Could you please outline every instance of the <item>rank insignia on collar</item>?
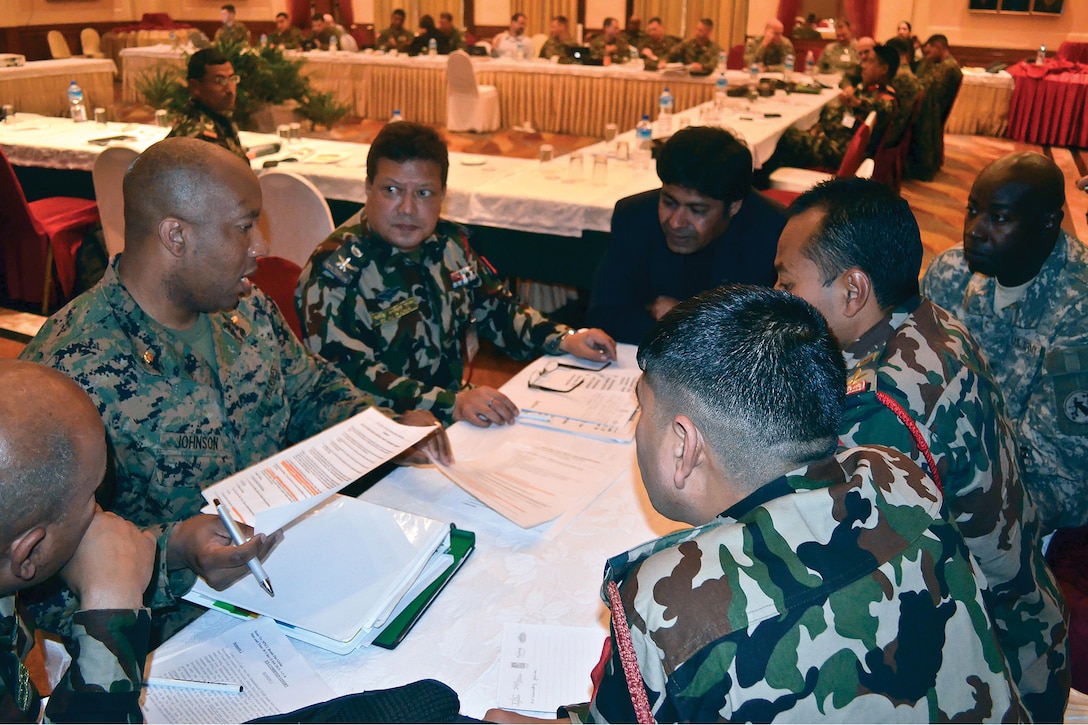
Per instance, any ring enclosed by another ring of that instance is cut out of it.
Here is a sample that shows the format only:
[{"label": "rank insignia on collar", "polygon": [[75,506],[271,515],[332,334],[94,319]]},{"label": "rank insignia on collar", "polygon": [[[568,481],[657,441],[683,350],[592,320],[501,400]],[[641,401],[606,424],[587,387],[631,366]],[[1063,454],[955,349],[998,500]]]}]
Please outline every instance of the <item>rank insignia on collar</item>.
[{"label": "rank insignia on collar", "polygon": [[336,280],[342,284],[346,284],[350,283],[354,274],[359,270],[353,263],[353,259],[346,251],[342,250],[340,252],[327,258],[321,265],[324,273]]},{"label": "rank insignia on collar", "polygon": [[467,265],[457,270],[450,273],[450,280],[452,289],[458,289],[465,286],[479,284],[479,276],[471,265]]},{"label": "rank insignia on collar", "polygon": [[870,387],[870,383],[862,379],[859,379],[848,382],[846,390],[846,394],[851,395],[868,391]]}]

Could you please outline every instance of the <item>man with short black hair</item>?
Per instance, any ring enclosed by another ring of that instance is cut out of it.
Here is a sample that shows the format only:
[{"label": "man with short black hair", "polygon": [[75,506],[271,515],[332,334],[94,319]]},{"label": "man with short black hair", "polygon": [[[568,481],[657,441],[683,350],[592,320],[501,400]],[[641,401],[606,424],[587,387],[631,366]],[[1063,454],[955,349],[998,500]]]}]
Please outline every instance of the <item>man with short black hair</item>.
[{"label": "man with short black hair", "polygon": [[492,39],[491,57],[521,60],[532,60],[534,47],[530,38],[526,37],[527,18],[524,13],[518,12],[513,15],[508,30],[499,33]]},{"label": "man with short black hair", "polygon": [[275,17],[275,30],[270,34],[268,39],[271,46],[283,49],[296,49],[301,48],[303,42],[303,38],[301,30],[290,23],[290,19],[287,13],[283,12],[278,12]]},{"label": "man with short black hair", "polygon": [[839,18],[835,24],[836,40],[826,46],[819,57],[817,64],[819,71],[823,73],[839,73],[846,74],[856,71],[860,61],[857,50],[857,44],[854,38],[850,22],[844,18]]},{"label": "man with short black hair", "polygon": [[187,137],[198,138],[220,146],[248,161],[245,150],[240,141],[238,128],[231,117],[235,104],[240,77],[236,74],[231,61],[216,48],[206,48],[196,52],[189,58],[187,74],[190,102],[183,115],[177,119],[167,137]]},{"label": "man with short black hair", "polygon": [[236,10],[234,4],[226,4],[221,7],[221,13],[222,26],[215,32],[214,43],[243,43],[248,44],[250,40],[250,32],[244,24],[235,20]]},{"label": "man with short black hair", "polygon": [[689,127],[674,134],[663,146],[656,167],[663,188],[620,199],[613,213],[610,243],[596,274],[586,319],[623,342],[636,343],[679,301],[726,282],[773,285],[775,277],[773,265],[777,240],[786,220],[780,206],[752,190],[752,155],[745,145],[728,131],[712,127]]},{"label": "man with short black hair", "polygon": [[1037,722],[1061,721],[1069,686],[1067,633],[1064,601],[1040,551],[1040,519],[1017,462],[1015,440],[1005,412],[1004,400],[979,347],[963,325],[943,309],[918,296],[918,281],[923,251],[918,225],[906,201],[885,185],[862,179],[840,179],[819,185],[794,201],[777,249],[778,286],[811,302],[823,314],[846,356],[850,393],[840,439],[843,445],[889,445],[909,455],[942,485],[945,500],[986,580],[984,599],[1024,706]]},{"label": "man with short black hair", "polygon": [[367,206],[319,245],[301,273],[295,299],[308,349],[339,366],[354,383],[397,412],[416,409],[429,411],[445,424],[463,420],[480,427],[513,423],[520,411],[510,399],[491,386],[468,387],[462,378],[480,337],[520,360],[546,354],[568,353],[595,361],[615,359],[615,342],[600,329],[575,330],[551,321],[532,308],[516,302],[495,271],[470,248],[468,230],[440,218],[449,168],[448,148],[436,131],[420,124],[405,122],[386,125],[373,141],[367,159]]},{"label": "man with short black hair", "polygon": [[963,74],[956,59],[950,54],[947,37],[941,34],[934,34],[928,39],[924,47],[924,57],[918,67],[917,74],[925,89],[925,94],[911,144],[906,170],[909,177],[927,181],[932,180],[943,164],[944,156],[944,127],[962,83]]},{"label": "man with short black hair", "polygon": [[629,46],[637,47],[645,36],[641,28],[641,18],[636,15],[631,15],[628,19],[623,32],[622,36]]},{"label": "man with short black hair", "polygon": [[397,8],[392,11],[390,19],[390,26],[382,31],[378,36],[375,42],[376,50],[387,51],[395,50],[406,53],[413,39],[413,35],[404,25],[407,16],[403,9]]},{"label": "man with short black hair", "polygon": [[[835,451],[846,396],[844,362],[821,315],[805,301],[772,289],[727,285],[679,304],[657,325],[637,351],[643,374],[636,387],[641,407],[635,438],[639,471],[651,504],[660,514],[690,526],[609,559],[601,592],[611,610],[611,636],[597,668],[592,700],[561,712],[575,722],[852,722],[1014,721],[1024,717],[983,605],[982,581],[932,479],[905,454],[876,445]],[[486,720],[519,721],[517,716],[492,709]]]},{"label": "man with short black hair", "polygon": [[668,57],[668,62],[679,62],[684,64],[689,72],[700,73],[711,73],[717,66],[722,50],[720,46],[711,39],[714,24],[711,18],[703,18],[698,23],[693,37],[681,43],[672,49]]},{"label": "man with short black hair", "polygon": [[311,30],[310,41],[315,49],[322,50],[330,50],[334,38],[338,48],[343,38],[346,34],[346,30],[340,25],[335,23],[331,16],[327,14],[315,13],[311,19]]},{"label": "man with short black hair", "polygon": [[682,40],[678,37],[666,34],[664,25],[660,17],[655,16],[648,21],[647,31],[638,45],[639,54],[644,60],[644,69],[649,70],[656,70],[663,66],[667,59],[669,54]]},{"label": "man with short black hair", "polygon": [[557,58],[559,63],[572,63],[573,59],[567,51],[574,43],[568,32],[569,22],[565,15],[557,15],[551,19],[548,39],[542,47],[539,57],[545,59]]},{"label": "man with short black hair", "polygon": [[922,83],[914,74],[910,65],[914,49],[911,41],[898,37],[889,40],[885,45],[899,54],[899,66],[890,84],[895,91],[897,100],[897,110],[889,126],[888,135],[888,145],[897,145],[911,124],[915,107],[924,89]]},{"label": "man with short black hair", "polygon": [[439,16],[437,31],[446,38],[446,44],[450,52],[458,50],[467,50],[467,45],[462,31],[453,25],[453,14],[447,11],[443,11]]},{"label": "man with short black hair", "polygon": [[630,47],[625,39],[621,34],[618,20],[612,16],[604,19],[602,32],[595,36],[589,44],[589,50],[591,57],[607,64],[618,64],[627,62],[630,58]]}]

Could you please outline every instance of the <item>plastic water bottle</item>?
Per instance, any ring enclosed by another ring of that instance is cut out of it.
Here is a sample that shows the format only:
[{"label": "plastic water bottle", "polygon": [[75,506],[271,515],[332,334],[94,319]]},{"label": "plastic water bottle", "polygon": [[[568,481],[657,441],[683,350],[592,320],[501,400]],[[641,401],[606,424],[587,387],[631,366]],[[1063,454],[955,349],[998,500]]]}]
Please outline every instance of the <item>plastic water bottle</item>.
[{"label": "plastic water bottle", "polygon": [[516,59],[521,60],[525,58],[525,55],[523,51],[523,41],[520,35],[517,39]]},{"label": "plastic water bottle", "polygon": [[87,114],[84,102],[84,95],[83,91],[76,81],[72,80],[68,89],[67,94],[70,107],[70,115],[73,121],[78,122],[85,122],[87,119]]},{"label": "plastic water bottle", "polygon": [[338,51],[338,41],[336,36],[332,36],[329,41],[328,48],[329,52],[334,53]]},{"label": "plastic water bottle", "polygon": [[814,77],[816,74],[816,67],[814,55],[812,50],[808,50],[805,61],[805,73],[810,77]]},{"label": "plastic water bottle", "polygon": [[674,98],[668,87],[665,87],[659,98],[659,108],[658,121],[661,135],[666,136],[671,135],[673,126]]},{"label": "plastic water bottle", "polygon": [[268,35],[263,33],[262,33],[260,37],[260,46],[263,47],[267,47],[268,43]]},{"label": "plastic water bottle", "polygon": [[752,63],[749,69],[748,96],[751,100],[758,96],[759,77],[759,69],[757,63]]},{"label": "plastic water bottle", "polygon": [[726,106],[728,82],[725,74],[724,67],[718,71],[718,76],[715,82],[714,103],[714,108],[720,114]]},{"label": "plastic water bottle", "polygon": [[630,62],[638,62],[639,53],[637,47],[634,45],[629,45],[629,58]]},{"label": "plastic water bottle", "polygon": [[1035,65],[1040,66],[1045,65],[1046,59],[1046,45],[1041,45],[1038,52],[1036,56]]},{"label": "plastic water bottle", "polygon": [[400,109],[394,109],[392,116],[389,123],[399,122],[404,120]]},{"label": "plastic water bottle", "polygon": [[717,70],[723,73],[727,66],[727,59],[725,51],[721,50],[718,55],[717,62]]},{"label": "plastic water bottle", "polygon": [[642,170],[648,170],[650,166],[650,162],[652,158],[652,141],[653,133],[649,115],[644,113],[635,130],[635,145],[632,158],[634,168]]},{"label": "plastic water bottle", "polygon": [[792,80],[795,64],[795,57],[793,53],[788,53],[785,59],[784,70],[784,79],[787,83]]},{"label": "plastic water bottle", "polygon": [[428,55],[438,55],[437,40],[433,37],[428,40]]}]

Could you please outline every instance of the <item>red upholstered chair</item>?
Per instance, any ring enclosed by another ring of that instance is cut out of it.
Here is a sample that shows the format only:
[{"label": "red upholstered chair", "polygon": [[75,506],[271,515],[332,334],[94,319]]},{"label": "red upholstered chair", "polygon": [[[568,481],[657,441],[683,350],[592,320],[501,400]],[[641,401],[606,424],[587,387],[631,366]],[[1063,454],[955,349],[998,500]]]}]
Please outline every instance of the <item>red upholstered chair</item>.
[{"label": "red upholstered chair", "polygon": [[1058,59],[1076,63],[1088,63],[1088,43],[1066,41],[1061,44],[1057,52]]},{"label": "red upholstered chair", "polygon": [[291,329],[300,340],[303,338],[301,324],[294,305],[295,290],[302,270],[300,266],[289,260],[279,257],[270,256],[257,259],[257,271],[251,278],[251,282],[276,303]]},{"label": "red upholstered chair", "polygon": [[41,304],[43,314],[47,314],[51,303],[57,299],[54,283],[54,268],[62,299],[69,299],[75,290],[76,280],[75,258],[87,230],[100,221],[95,201],[68,197],[54,197],[28,202],[12,166],[4,154],[0,152],[0,254],[8,297],[14,300]]},{"label": "red upholstered chair", "polygon": [[726,69],[741,70],[745,69],[744,56],[745,45],[739,44],[732,47],[729,52],[727,58]]},{"label": "red upholstered chair", "polygon": [[866,177],[867,173],[861,167],[866,158],[866,152],[876,120],[876,111],[871,111],[863,123],[859,124],[845,152],[839,167],[834,173],[823,170],[782,167],[771,173],[770,178],[771,190],[794,193],[794,197],[824,181],[837,177],[842,178],[856,175]]},{"label": "red upholstered chair", "polygon": [[[891,187],[898,193],[905,173],[913,135],[913,130],[922,108],[925,93],[923,90],[917,97],[909,120],[902,134],[898,140],[884,138],[873,157],[874,167],[872,178]],[[892,131],[890,123],[884,137]]]}]

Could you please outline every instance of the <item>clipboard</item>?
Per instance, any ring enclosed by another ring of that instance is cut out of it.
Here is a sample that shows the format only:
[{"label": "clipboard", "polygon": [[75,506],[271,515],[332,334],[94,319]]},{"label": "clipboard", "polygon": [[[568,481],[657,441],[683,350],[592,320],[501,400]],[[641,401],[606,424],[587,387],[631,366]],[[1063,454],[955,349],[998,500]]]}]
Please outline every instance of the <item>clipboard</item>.
[{"label": "clipboard", "polygon": [[449,553],[453,556],[454,562],[445,571],[399,614],[391,620],[372,643],[385,649],[394,649],[398,646],[453,576],[458,571],[474,550],[476,537],[474,532],[460,529],[451,524]]}]

